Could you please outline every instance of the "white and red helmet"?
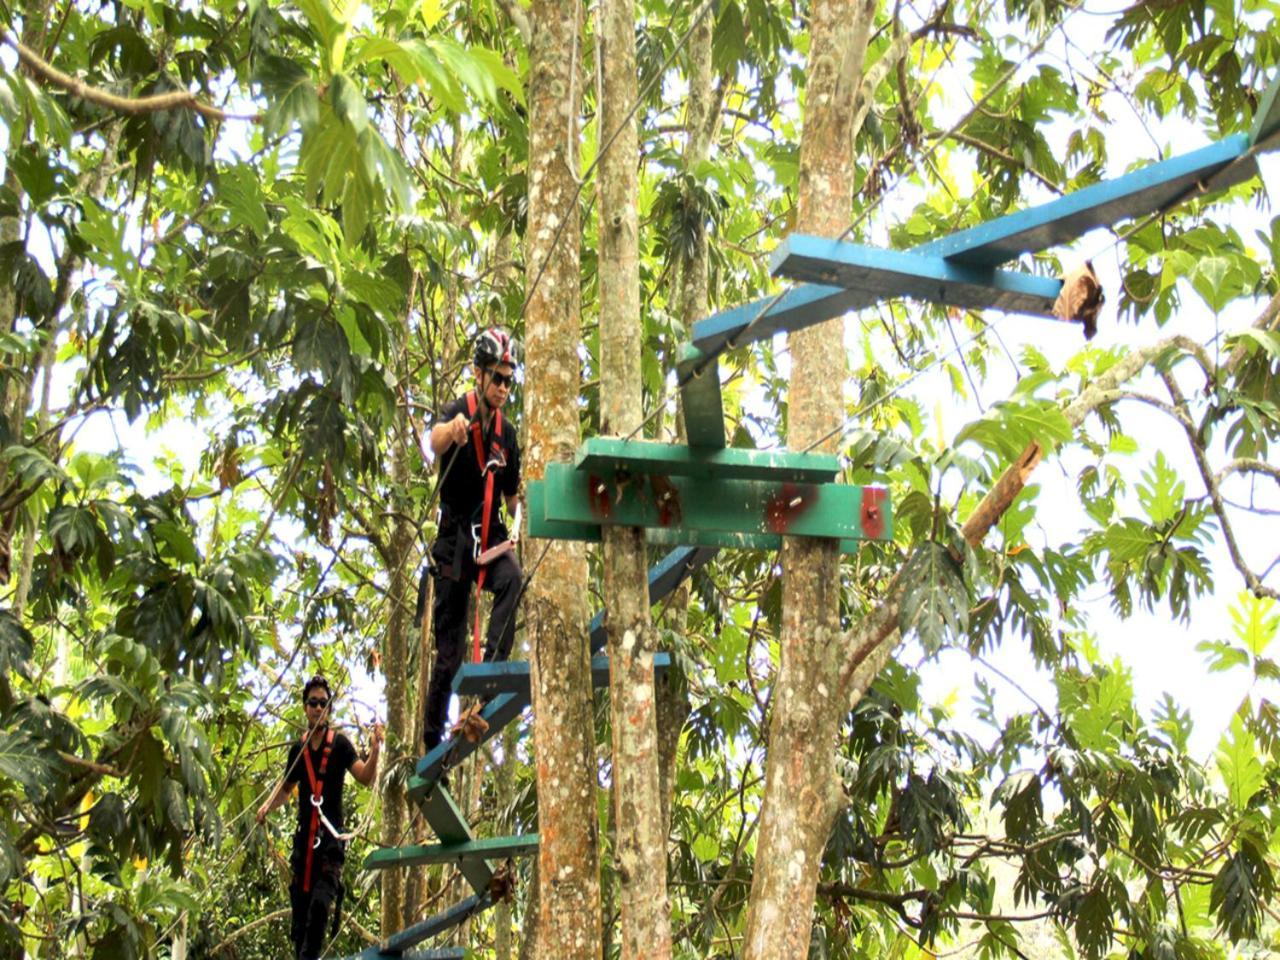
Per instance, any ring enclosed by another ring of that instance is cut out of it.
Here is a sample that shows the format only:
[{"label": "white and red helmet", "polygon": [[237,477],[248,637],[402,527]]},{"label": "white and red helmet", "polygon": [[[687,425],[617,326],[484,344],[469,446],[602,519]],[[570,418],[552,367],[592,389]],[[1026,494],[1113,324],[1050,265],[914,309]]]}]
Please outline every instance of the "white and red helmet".
[{"label": "white and red helmet", "polygon": [[500,328],[493,327],[483,330],[476,339],[475,348],[475,364],[483,369],[498,363],[505,363],[515,367],[519,365],[519,345],[516,339]]}]

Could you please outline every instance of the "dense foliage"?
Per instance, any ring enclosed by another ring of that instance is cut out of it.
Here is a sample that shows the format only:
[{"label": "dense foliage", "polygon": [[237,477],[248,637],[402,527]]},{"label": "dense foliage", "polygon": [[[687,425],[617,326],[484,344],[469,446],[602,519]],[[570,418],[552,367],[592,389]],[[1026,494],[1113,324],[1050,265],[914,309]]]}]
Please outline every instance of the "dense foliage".
[{"label": "dense foliage", "polygon": [[[300,730],[299,680],[321,670],[345,689],[340,722],[356,726],[380,714],[378,676],[399,669],[418,696],[420,656],[387,664],[382,648],[399,521],[415,531],[407,564],[416,571],[433,530],[434,467],[415,452],[405,472],[388,468],[436,408],[464,387],[468,335],[494,318],[521,330],[526,145],[524,11],[515,1],[84,3],[29,0],[4,7],[0,112],[6,133],[0,220],[0,956],[113,958],[284,955],[284,893],[285,816],[264,833],[251,816]],[[1155,960],[1264,955],[1275,948],[1280,752],[1275,565],[1255,559],[1275,538],[1280,225],[1256,179],[1108,236],[1111,325],[1093,346],[1033,322],[893,302],[851,321],[845,480],[888,485],[898,518],[895,540],[847,558],[842,573],[851,624],[901,569],[909,587],[900,622],[911,640],[849,718],[840,761],[849,803],[825,854],[813,955],[922,958],[964,946],[980,957],[1113,955]],[[1248,127],[1280,57],[1274,0],[1146,4],[1098,13],[1049,0],[885,8],[868,63],[884,59],[859,137],[853,237],[907,247]],[[684,163],[691,24],[706,5],[640,3],[641,222],[646,394],[651,410],[665,404],[682,329],[675,294],[695,237],[709,233],[712,302],[728,307],[771,291],[765,255],[793,217],[804,92],[804,3],[725,0],[713,7],[712,71],[722,113],[708,163]],[[675,780],[671,851],[674,928],[684,957],[733,956],[749,893],[780,601],[774,556],[727,552],[696,578],[686,631],[667,633],[690,704]],[[1196,752],[1191,704],[1140,702],[1130,666],[1105,654],[1102,591],[1119,619],[1155,611],[1175,643],[1189,620],[1247,588],[1202,647],[1205,669],[1247,675],[1247,690],[1211,758]],[[736,350],[723,362],[733,444],[769,447],[785,436],[787,354],[781,342]],[[1066,479],[1027,489],[981,549],[968,548],[958,530],[983,491],[1035,439]],[[482,830],[536,827],[525,748],[470,789]],[[594,226],[584,217],[583,433],[595,432],[598,397]],[[1110,369],[1138,350],[1153,350],[1152,374],[1107,397],[1081,426],[1064,411]],[[378,888],[354,868],[337,956],[376,936]],[[583,27],[584,175],[608,133],[597,130],[593,25]],[[928,695],[939,657],[971,666],[951,703]],[[357,859],[379,836],[379,806],[356,789]],[[418,736],[392,729],[386,776],[403,779]],[[1026,268],[1059,275],[1098,244],[1032,259]],[[139,97],[193,90],[199,107],[139,108]],[[1030,650],[1025,676],[1008,677],[997,664],[1010,647]],[[601,735],[601,816],[607,829],[608,737]],[[469,930],[477,948],[495,939],[491,918]],[[455,890],[433,875],[429,910]],[[39,63],[17,67],[19,41]]]}]

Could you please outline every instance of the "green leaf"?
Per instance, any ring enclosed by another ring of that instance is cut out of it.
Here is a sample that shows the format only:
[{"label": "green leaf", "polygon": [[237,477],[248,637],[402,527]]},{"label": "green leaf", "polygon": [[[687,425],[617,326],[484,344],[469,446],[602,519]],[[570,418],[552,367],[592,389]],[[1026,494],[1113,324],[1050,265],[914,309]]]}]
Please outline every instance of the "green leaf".
[{"label": "green leaf", "polygon": [[691,845],[690,850],[697,859],[704,863],[712,863],[718,859],[720,852],[720,846],[717,839],[709,833],[704,832],[699,834]]},{"label": "green leaf", "polygon": [[269,221],[262,191],[257,174],[250,166],[241,164],[223,169],[218,178],[218,199],[230,214],[232,225],[247,227],[260,239],[265,237],[269,229]]},{"label": "green leaf", "polygon": [[899,617],[899,628],[904,636],[916,630],[927,652],[935,652],[942,646],[949,632],[952,637],[962,636],[968,630],[969,596],[960,567],[943,544],[927,542],[919,547],[903,569],[904,592]]},{"label": "green leaf", "polygon": [[354,82],[343,74],[336,74],[331,78],[328,88],[328,99],[336,116],[359,136],[368,127],[368,105]]},{"label": "green leaf", "polygon": [[1238,714],[1233,717],[1229,733],[1222,736],[1216,755],[1217,764],[1227,789],[1229,799],[1235,807],[1243,809],[1265,782],[1265,772],[1259,759],[1257,743],[1253,736],[1245,727],[1242,718]]},{"label": "green leaf", "polygon": [[264,120],[264,133],[269,138],[285,133],[296,122],[306,134],[319,120],[319,98],[314,80],[309,72],[295,61],[274,55],[261,58],[255,76],[268,102],[268,107]]},{"label": "green leaf", "polygon": [[49,760],[35,741],[25,734],[17,733],[0,732],[0,775],[18,783],[31,790],[37,790],[50,772]]},{"label": "green leaf", "polygon": [[1142,481],[1137,486],[1139,500],[1152,523],[1156,525],[1161,525],[1176,517],[1182,508],[1185,490],[1185,486],[1168,462],[1162,451],[1158,451],[1150,470],[1146,471],[1142,474]]},{"label": "green leaf", "polygon": [[1234,632],[1253,656],[1260,657],[1275,639],[1280,629],[1280,614],[1272,616],[1272,612],[1275,608],[1275,601],[1266,597],[1257,597],[1246,591],[1240,594],[1235,605],[1230,608]]}]

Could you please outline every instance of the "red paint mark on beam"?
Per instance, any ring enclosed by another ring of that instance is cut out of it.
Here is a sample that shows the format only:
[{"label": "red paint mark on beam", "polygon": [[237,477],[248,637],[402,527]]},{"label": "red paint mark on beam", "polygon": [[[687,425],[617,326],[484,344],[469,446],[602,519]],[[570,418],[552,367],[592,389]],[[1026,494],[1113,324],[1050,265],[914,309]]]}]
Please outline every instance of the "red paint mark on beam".
[{"label": "red paint mark on beam", "polygon": [[650,477],[650,485],[658,511],[658,522],[661,527],[668,527],[680,524],[683,516],[682,504],[679,491],[671,481],[665,476],[653,473]]},{"label": "red paint mark on beam", "polygon": [[777,534],[786,534],[798,519],[804,515],[819,500],[819,492],[816,486],[811,484],[798,484],[789,482],[783,484],[778,492],[766,502],[764,517],[765,523],[770,531]]},{"label": "red paint mark on beam", "polygon": [[593,514],[604,519],[610,518],[613,507],[613,503],[608,484],[599,476],[589,474],[586,479],[587,485],[588,503]]},{"label": "red paint mark on beam", "polygon": [[877,487],[864,487],[862,490],[860,522],[862,531],[868,539],[880,539],[884,534],[886,525],[884,508],[887,498],[887,490]]}]

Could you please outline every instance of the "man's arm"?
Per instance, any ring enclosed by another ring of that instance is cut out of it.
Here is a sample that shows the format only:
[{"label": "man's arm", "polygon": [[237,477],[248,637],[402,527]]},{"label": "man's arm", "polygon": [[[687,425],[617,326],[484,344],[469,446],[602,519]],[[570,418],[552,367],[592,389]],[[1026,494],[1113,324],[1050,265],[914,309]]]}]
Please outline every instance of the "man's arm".
[{"label": "man's arm", "polygon": [[261,805],[256,814],[256,820],[259,825],[263,824],[267,816],[274,810],[288,802],[293,792],[295,784],[282,780],[277,786],[271,796]]},{"label": "man's arm", "polygon": [[367,760],[355,760],[351,767],[352,776],[361,784],[367,786],[373,783],[376,777],[381,744],[383,739],[383,728],[381,724],[375,723],[372,730],[372,741]]},{"label": "man's arm", "polygon": [[468,419],[466,415],[460,412],[450,420],[441,422],[432,426],[429,437],[429,441],[432,453],[438,457],[455,445],[463,445],[467,442]]}]

